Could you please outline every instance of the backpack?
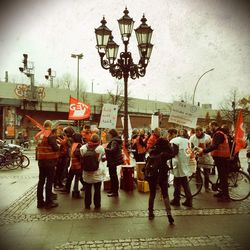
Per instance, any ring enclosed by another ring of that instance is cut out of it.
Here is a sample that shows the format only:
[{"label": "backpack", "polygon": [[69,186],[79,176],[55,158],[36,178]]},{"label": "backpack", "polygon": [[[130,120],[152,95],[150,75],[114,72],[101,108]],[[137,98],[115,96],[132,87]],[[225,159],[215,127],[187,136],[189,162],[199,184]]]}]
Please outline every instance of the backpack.
[{"label": "backpack", "polygon": [[145,180],[149,180],[152,177],[154,177],[158,175],[158,171],[161,165],[161,154],[156,154],[158,155],[150,155],[147,157],[145,166],[142,170],[144,173]]},{"label": "backpack", "polygon": [[95,150],[95,148],[91,148],[87,146],[87,150],[85,154],[81,157],[81,165],[84,171],[95,171],[99,168],[99,164],[98,155]]}]

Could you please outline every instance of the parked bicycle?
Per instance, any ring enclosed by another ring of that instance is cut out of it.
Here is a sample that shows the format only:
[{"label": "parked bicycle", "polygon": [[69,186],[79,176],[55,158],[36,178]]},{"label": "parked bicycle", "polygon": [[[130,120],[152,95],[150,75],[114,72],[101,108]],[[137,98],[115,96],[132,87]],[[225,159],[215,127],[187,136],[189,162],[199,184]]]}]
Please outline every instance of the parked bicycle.
[{"label": "parked bicycle", "polygon": [[14,146],[12,145],[5,144],[0,147],[0,168],[4,168],[4,167],[11,170],[17,169],[19,167],[24,168],[28,167],[30,163],[30,159],[25,155],[22,152],[21,147],[17,146],[19,145]]},{"label": "parked bicycle", "polygon": [[[228,181],[229,195],[231,200],[236,201],[241,201],[247,199],[250,195],[250,179],[249,175],[245,172],[243,170],[240,162],[238,158],[237,161],[233,163],[232,161],[230,166],[229,167]],[[203,169],[205,165],[208,168],[212,168],[216,166],[213,164],[206,164],[202,163],[202,169],[199,165],[199,163],[197,160],[197,169],[199,170],[192,174],[189,178],[189,185],[191,190],[192,196],[196,196],[200,193],[203,186],[203,180],[202,175],[205,176]],[[213,191],[219,191],[220,186],[220,182],[218,176],[216,175],[209,175],[209,182],[211,185]]]},{"label": "parked bicycle", "polygon": [[0,152],[1,153],[0,164],[1,168],[5,167],[12,170],[15,169],[17,169],[21,163],[22,159],[21,158],[18,154],[17,152],[8,150],[9,149],[1,149]]}]

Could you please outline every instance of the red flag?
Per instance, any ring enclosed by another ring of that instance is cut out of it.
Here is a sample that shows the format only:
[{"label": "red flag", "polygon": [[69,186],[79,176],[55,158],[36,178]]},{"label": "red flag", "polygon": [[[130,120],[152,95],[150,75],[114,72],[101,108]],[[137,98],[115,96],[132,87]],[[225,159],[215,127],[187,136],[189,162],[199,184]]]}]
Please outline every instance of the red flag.
[{"label": "red flag", "polygon": [[44,130],[44,129],[43,125],[38,122],[34,119],[27,115],[25,115],[35,126],[42,130]]},{"label": "red flag", "polygon": [[245,133],[243,127],[243,117],[242,110],[240,110],[239,114],[238,114],[236,126],[235,131],[234,143],[235,145],[234,155],[239,152],[242,148],[244,148],[246,143],[245,140]]},{"label": "red flag", "polygon": [[70,97],[70,104],[69,111],[68,120],[80,120],[88,118],[90,115],[90,105],[82,102],[80,102],[76,99],[72,97]]}]

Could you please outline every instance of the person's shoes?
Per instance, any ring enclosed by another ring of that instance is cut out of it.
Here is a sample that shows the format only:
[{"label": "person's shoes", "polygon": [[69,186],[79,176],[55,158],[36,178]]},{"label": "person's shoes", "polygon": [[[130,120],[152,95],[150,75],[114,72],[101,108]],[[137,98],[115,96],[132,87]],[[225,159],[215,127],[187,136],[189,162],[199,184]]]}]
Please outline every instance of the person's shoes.
[{"label": "person's shoes", "polygon": [[215,197],[219,198],[223,196],[223,193],[219,192],[219,193],[212,195]]},{"label": "person's shoes", "polygon": [[173,215],[167,215],[168,219],[170,225],[173,225],[174,224],[174,220],[172,216]]},{"label": "person's shoes", "polygon": [[86,211],[87,210],[90,210],[90,206],[85,206]]},{"label": "person's shoes", "polygon": [[223,196],[221,197],[220,197],[216,200],[219,202],[230,202],[231,200],[229,196]]},{"label": "person's shoes", "polygon": [[94,206],[96,207],[93,209],[98,210],[102,207],[100,206]]},{"label": "person's shoes", "polygon": [[111,197],[118,197],[118,193],[110,193],[106,196]]},{"label": "person's shoes", "polygon": [[46,203],[45,208],[48,209],[58,207],[59,204],[54,202],[48,202],[50,203]]},{"label": "person's shoes", "polygon": [[37,204],[37,208],[44,208],[45,206],[45,202],[44,201],[42,202],[38,202]]},{"label": "person's shoes", "polygon": [[207,193],[211,192],[211,190],[208,186],[208,188],[205,188],[205,192],[209,192]]},{"label": "person's shoes", "polygon": [[52,200],[56,200],[57,198],[57,194],[52,192],[51,197]]},{"label": "person's shoes", "polygon": [[170,201],[170,205],[176,206],[180,206],[180,202],[175,200],[171,200],[173,201]]},{"label": "person's shoes", "polygon": [[153,212],[149,212],[148,214],[148,218],[149,220],[153,220],[155,216]]},{"label": "person's shoes", "polygon": [[192,202],[186,201],[181,204],[187,207],[192,207]]},{"label": "person's shoes", "polygon": [[107,193],[109,194],[113,193],[112,190],[108,190]]}]

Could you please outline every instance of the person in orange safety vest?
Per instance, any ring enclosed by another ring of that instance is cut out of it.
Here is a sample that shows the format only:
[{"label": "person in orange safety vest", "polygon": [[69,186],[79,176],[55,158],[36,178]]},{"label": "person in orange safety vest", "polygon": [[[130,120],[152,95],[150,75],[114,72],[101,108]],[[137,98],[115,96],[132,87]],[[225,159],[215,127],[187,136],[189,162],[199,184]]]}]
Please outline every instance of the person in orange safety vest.
[{"label": "person in orange safety vest", "polygon": [[[43,125],[44,129],[35,136],[37,143],[36,154],[38,162],[39,172],[39,179],[37,187],[37,208],[50,208],[57,207],[59,203],[55,203],[52,198],[52,189],[54,174],[55,166],[57,162],[58,156],[57,152],[59,151],[59,143],[57,139],[56,133],[52,133],[52,123],[50,120],[46,120]],[[45,201],[43,196],[44,188],[44,184],[45,186]],[[45,183],[46,181],[46,186]]]},{"label": "person in orange safety vest", "polygon": [[213,133],[212,141],[211,145],[204,149],[201,149],[201,153],[206,153],[211,152],[211,154],[213,158],[218,171],[218,175],[220,182],[220,189],[219,193],[215,194],[214,196],[218,198],[218,201],[227,202],[231,201],[230,200],[228,188],[228,161],[230,157],[230,149],[228,140],[226,135],[221,129],[216,121],[212,121],[209,125],[211,130]]},{"label": "person in orange safety vest", "polygon": [[80,134],[76,133],[73,136],[73,143],[70,150],[70,159],[71,163],[70,164],[70,168],[67,179],[64,192],[69,193],[70,193],[71,185],[73,179],[75,176],[74,188],[73,186],[72,197],[75,198],[81,198],[80,193],[78,186],[78,184],[82,174],[82,171],[80,159],[80,149],[82,145],[82,138]]}]

